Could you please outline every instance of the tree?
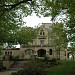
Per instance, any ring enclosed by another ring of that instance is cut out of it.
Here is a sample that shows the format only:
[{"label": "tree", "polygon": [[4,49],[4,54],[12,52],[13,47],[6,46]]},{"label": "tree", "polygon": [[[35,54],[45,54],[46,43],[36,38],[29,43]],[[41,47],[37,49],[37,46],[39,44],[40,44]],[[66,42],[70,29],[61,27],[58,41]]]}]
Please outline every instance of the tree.
[{"label": "tree", "polygon": [[55,49],[57,50],[59,54],[59,59],[60,57],[60,51],[63,47],[64,50],[67,49],[68,45],[68,42],[67,33],[65,29],[64,24],[60,23],[55,23],[57,24],[53,25],[52,31],[52,35],[54,35],[53,39],[54,37],[53,41]]},{"label": "tree", "polygon": [[11,1],[12,0],[7,1],[5,0],[1,0],[0,3],[0,12],[1,10],[0,14],[1,16],[0,21],[0,25],[3,25],[1,26],[5,25],[7,28],[7,24],[9,26],[10,24],[10,26],[14,25],[15,27],[16,23],[18,25],[23,25],[22,17],[23,18],[25,16],[29,15],[33,12],[35,12],[38,16],[38,12],[39,13],[45,16],[52,16],[52,19],[53,23],[54,23],[58,16],[64,15],[67,17],[64,19],[64,23],[66,27],[68,35],[69,35],[69,41],[73,41],[74,43],[75,39],[74,40],[75,36],[75,16],[74,18],[75,14],[74,12],[75,10],[75,0],[31,0],[33,1],[29,0],[21,0],[23,1],[19,0],[15,0]]},{"label": "tree", "polygon": [[[24,24],[23,19],[23,17],[31,14],[33,9],[31,8],[33,8],[35,4],[34,1],[28,0],[12,0],[14,1],[10,0],[0,0],[0,42],[4,43],[2,42],[9,42],[7,41],[13,42],[9,39],[11,35],[12,37],[14,33],[18,30],[20,26]],[[13,40],[14,42],[14,39]]]},{"label": "tree", "polygon": [[74,42],[75,41],[74,37],[75,39],[75,0],[45,0],[41,3],[43,3],[43,8],[42,8],[44,12],[45,13],[40,13],[43,14],[45,16],[50,16],[51,14],[53,23],[57,20],[58,16],[64,15],[66,18],[65,19],[61,18],[59,20],[61,20],[62,19],[64,22],[67,32],[69,36],[68,40],[69,38],[69,41]]},{"label": "tree", "polygon": [[2,51],[2,46],[0,44],[0,56],[2,54],[1,49]]},{"label": "tree", "polygon": [[36,30],[38,30],[30,27],[21,27],[23,28],[19,28],[21,29],[17,31],[15,35],[16,37],[16,42],[20,43],[21,44],[28,44],[30,41],[32,43],[34,38],[36,38]]},{"label": "tree", "polygon": [[14,9],[18,6],[23,3],[27,3],[29,1],[33,1],[31,0],[15,0],[17,1],[13,0],[14,1],[8,0],[10,1],[6,0],[1,0],[0,2],[0,6],[1,10],[0,8],[1,13],[0,11],[0,16],[2,16],[7,12],[8,12],[13,9]]}]

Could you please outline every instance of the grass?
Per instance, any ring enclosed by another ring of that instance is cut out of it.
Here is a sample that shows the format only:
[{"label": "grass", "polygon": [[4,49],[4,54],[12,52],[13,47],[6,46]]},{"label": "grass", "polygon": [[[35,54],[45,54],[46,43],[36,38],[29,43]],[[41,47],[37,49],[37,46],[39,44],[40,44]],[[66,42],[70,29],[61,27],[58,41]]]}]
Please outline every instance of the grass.
[{"label": "grass", "polygon": [[62,64],[48,69],[48,75],[75,75],[75,61],[62,61]]}]

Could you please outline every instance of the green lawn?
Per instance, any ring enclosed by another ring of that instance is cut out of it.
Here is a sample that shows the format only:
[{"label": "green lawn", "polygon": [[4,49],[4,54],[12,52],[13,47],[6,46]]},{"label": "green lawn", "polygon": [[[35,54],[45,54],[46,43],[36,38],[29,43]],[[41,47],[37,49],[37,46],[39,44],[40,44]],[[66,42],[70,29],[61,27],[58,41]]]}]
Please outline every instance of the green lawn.
[{"label": "green lawn", "polygon": [[62,61],[62,64],[54,67],[53,68],[49,68],[48,71],[48,75],[75,75],[75,61]]}]

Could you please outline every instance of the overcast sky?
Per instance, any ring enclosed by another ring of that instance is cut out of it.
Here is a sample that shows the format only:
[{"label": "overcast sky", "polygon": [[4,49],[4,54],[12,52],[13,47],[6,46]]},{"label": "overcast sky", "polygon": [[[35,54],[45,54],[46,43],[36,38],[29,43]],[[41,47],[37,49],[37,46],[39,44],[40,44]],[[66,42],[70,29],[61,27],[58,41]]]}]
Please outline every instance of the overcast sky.
[{"label": "overcast sky", "polygon": [[25,26],[34,27],[40,24],[41,23],[51,23],[50,19],[51,21],[51,18],[49,17],[43,17],[43,16],[40,18],[38,17],[34,14],[33,14],[30,16],[24,17],[23,21],[24,19],[24,22],[26,22]]}]

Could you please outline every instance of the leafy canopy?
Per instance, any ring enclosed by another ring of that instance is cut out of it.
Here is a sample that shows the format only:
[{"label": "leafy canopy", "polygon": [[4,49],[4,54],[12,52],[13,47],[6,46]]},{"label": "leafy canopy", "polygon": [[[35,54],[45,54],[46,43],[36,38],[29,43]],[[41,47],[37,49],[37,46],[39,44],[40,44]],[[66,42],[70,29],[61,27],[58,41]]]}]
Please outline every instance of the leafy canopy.
[{"label": "leafy canopy", "polygon": [[[57,17],[65,14],[66,18],[67,19],[63,19],[67,32],[69,36],[69,41],[70,41],[74,42],[75,40],[75,0],[31,0],[33,1],[29,0],[0,0],[0,26],[1,24],[0,30],[1,36],[0,34],[1,39],[2,37],[6,37],[9,33],[10,31],[15,29],[18,27],[16,26],[23,25],[22,17],[23,18],[25,16],[29,15],[33,12],[35,12],[38,16],[39,14],[37,13],[39,13],[45,16],[52,16],[52,21],[55,22],[55,21],[57,18]],[[7,34],[7,35],[4,34],[8,33]]]},{"label": "leafy canopy", "polygon": [[24,26],[23,17],[31,14],[33,10],[35,4],[34,1],[28,0],[0,0],[0,41],[1,43],[6,42],[13,42],[14,41],[15,43],[15,36],[14,36],[16,32],[20,29],[23,24]]}]

